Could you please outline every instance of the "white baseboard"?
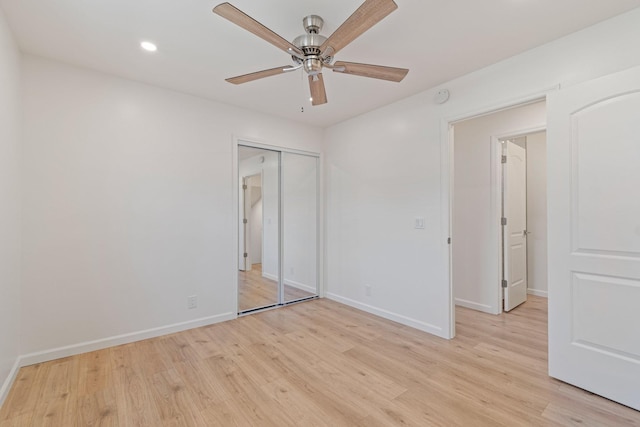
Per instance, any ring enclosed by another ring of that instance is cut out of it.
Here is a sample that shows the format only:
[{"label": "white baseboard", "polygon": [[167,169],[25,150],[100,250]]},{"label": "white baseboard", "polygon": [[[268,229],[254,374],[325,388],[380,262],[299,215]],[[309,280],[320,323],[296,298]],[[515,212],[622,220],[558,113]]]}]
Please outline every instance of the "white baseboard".
[{"label": "white baseboard", "polygon": [[278,282],[278,278],[277,275],[273,275],[269,273],[264,273],[263,271],[262,276],[262,277]]},{"label": "white baseboard", "polygon": [[404,325],[409,326],[434,335],[444,338],[448,338],[442,328],[434,325],[411,318],[376,307],[332,293],[327,293],[325,296],[326,298],[352,307],[375,315]]},{"label": "white baseboard", "polygon": [[188,321],[141,331],[90,341],[52,349],[31,353],[20,357],[20,366],[26,366],[93,351],[100,350],[106,348],[170,334],[234,319],[237,317],[237,313],[233,312]]},{"label": "white baseboard", "polygon": [[[285,285],[300,289],[313,294],[317,293],[316,289],[312,287],[289,279],[285,279],[284,282]],[[262,273],[262,277],[278,282],[278,276],[267,273]]]},{"label": "white baseboard", "polygon": [[291,280],[285,280],[284,283],[285,285],[305,291],[313,294],[317,294],[317,292],[316,288]]},{"label": "white baseboard", "polygon": [[494,311],[491,306],[457,298],[455,298],[455,305],[479,311],[490,314],[499,314]]},{"label": "white baseboard", "polygon": [[22,358],[18,357],[15,362],[10,371],[8,376],[2,385],[0,389],[0,408],[5,400],[17,376],[19,370],[21,366],[21,359]]},{"label": "white baseboard", "polygon": [[548,298],[548,291],[545,291],[533,289],[528,289],[527,292],[528,294],[541,297]]}]

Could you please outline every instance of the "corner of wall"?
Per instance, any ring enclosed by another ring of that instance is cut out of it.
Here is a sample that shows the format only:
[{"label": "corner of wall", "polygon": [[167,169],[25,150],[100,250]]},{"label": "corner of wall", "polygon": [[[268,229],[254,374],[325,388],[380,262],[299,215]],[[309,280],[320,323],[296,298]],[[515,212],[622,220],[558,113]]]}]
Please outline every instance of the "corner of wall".
[{"label": "corner of wall", "polygon": [[0,94],[0,168],[0,234],[3,238],[0,242],[0,293],[0,362],[0,405],[3,403],[17,375],[20,365],[20,342],[21,326],[20,317],[21,295],[21,247],[22,243],[21,222],[22,189],[21,178],[22,147],[21,124],[22,109],[21,104],[21,73],[20,52],[2,9],[0,7]]},{"label": "corner of wall", "polygon": [[16,378],[20,368],[21,364],[21,359],[19,356],[14,363],[10,371],[8,376],[0,388],[0,408],[3,405]]},{"label": "corner of wall", "polygon": [[415,319],[396,313],[370,305],[332,293],[328,292],[326,298],[383,318],[435,335],[442,338],[448,339],[447,331],[440,327]]}]

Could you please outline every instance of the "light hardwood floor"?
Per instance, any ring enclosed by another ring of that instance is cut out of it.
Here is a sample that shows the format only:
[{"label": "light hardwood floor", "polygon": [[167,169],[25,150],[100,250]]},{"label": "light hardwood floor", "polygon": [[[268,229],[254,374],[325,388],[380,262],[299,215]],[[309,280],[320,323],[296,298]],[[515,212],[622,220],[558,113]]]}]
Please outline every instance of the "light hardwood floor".
[{"label": "light hardwood floor", "polygon": [[0,426],[246,426],[480,426],[598,425],[603,426],[640,425],[640,413],[547,377],[546,300],[534,297],[510,314],[495,316],[457,308],[457,339],[447,341],[328,300],[316,300],[252,315],[216,325],[22,368],[0,414]]},{"label": "light hardwood floor", "polygon": [[[277,282],[266,278],[262,277],[262,264],[254,264],[249,272],[239,271],[238,284],[238,312],[244,311],[276,304],[278,296],[277,291]],[[314,294],[285,284],[284,289],[284,301],[288,302],[313,296]]]}]

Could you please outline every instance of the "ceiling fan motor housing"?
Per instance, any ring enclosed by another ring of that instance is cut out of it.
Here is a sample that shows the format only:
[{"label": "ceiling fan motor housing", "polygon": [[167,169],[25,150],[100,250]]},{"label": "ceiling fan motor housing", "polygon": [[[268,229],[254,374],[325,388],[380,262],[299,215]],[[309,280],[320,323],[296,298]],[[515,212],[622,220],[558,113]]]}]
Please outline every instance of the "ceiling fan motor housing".
[{"label": "ceiling fan motor housing", "polygon": [[293,40],[293,44],[301,49],[305,55],[320,55],[320,47],[324,42],[327,38],[324,36],[317,34],[304,34],[297,37]]},{"label": "ceiling fan motor housing", "polygon": [[323,63],[328,62],[321,58],[320,46],[325,42],[327,38],[319,34],[323,26],[324,21],[319,15],[310,15],[303,18],[303,23],[306,33],[295,38],[292,43],[300,49],[306,58],[301,59],[294,56],[293,58],[296,63],[302,63],[306,72],[310,75],[314,76],[322,71]]}]

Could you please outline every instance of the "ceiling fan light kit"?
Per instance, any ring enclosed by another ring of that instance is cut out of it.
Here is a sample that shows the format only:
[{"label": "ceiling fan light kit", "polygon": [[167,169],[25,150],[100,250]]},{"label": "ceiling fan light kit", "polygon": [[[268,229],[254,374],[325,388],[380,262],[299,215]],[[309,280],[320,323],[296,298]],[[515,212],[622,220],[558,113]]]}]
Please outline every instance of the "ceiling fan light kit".
[{"label": "ceiling fan light kit", "polygon": [[214,8],[213,12],[259,37],[289,54],[293,60],[293,64],[247,74],[226,79],[229,83],[238,84],[293,71],[303,68],[308,75],[312,106],[328,103],[322,72],[323,68],[328,68],[335,72],[396,82],[400,82],[408,74],[409,69],[339,61],[333,64],[335,54],[396,9],[398,5],[392,0],[366,0],[334,33],[327,37],[320,35],[324,22],[319,15],[310,15],[302,18],[305,33],[295,38],[293,42],[289,42],[274,32],[229,3],[222,3]]}]

